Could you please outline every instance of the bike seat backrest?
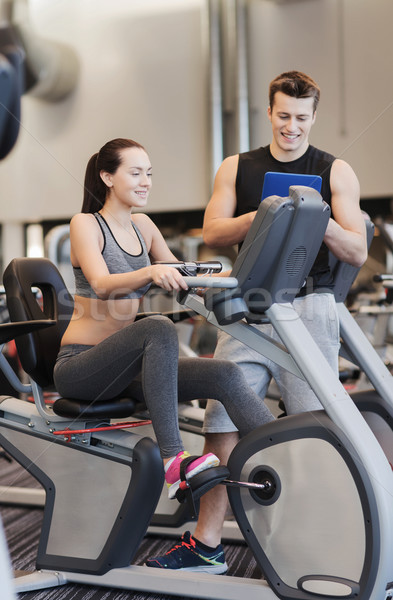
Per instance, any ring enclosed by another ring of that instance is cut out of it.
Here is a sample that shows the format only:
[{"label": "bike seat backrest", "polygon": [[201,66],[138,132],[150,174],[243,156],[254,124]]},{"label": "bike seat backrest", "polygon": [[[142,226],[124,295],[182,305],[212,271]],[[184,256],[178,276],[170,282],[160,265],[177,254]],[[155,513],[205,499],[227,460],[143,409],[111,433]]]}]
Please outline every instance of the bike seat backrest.
[{"label": "bike seat backrest", "polygon": [[[247,304],[246,316],[249,321],[258,322],[262,317],[264,312],[274,303],[292,302],[298,292],[303,285],[320,248],[330,215],[330,209],[318,192],[310,188],[301,186],[292,186],[288,198],[272,196],[262,201],[235,262],[231,275],[239,280],[239,288],[232,294],[239,294]],[[213,290],[206,293],[208,304],[214,307],[214,295],[218,299],[220,293],[223,301],[228,300],[228,290],[225,294]],[[225,314],[225,322],[230,323],[230,316]],[[238,315],[234,315],[234,320],[238,320]]]},{"label": "bike seat backrest", "polygon": [[11,321],[21,321],[43,319],[52,319],[56,321],[56,325],[30,334],[19,337],[15,340],[21,365],[25,372],[39,385],[44,388],[53,384],[53,370],[61,339],[71,317],[74,303],[59,272],[53,263],[44,258],[14,258],[6,269],[3,276],[3,282],[6,293],[7,305]]},{"label": "bike seat backrest", "polygon": [[[347,297],[351,287],[360,270],[360,267],[356,267],[344,262],[342,262],[338,259],[329,251],[329,265],[333,280],[333,289],[336,302],[344,302]],[[366,226],[367,244],[369,250],[374,234],[375,228],[373,222],[367,219],[365,222]]]}]

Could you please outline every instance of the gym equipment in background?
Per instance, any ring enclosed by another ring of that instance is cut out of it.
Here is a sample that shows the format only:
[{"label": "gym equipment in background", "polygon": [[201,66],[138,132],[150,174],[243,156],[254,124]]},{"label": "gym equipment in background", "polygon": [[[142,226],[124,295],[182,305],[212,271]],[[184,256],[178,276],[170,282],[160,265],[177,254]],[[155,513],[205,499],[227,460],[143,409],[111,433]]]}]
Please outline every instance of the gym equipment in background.
[{"label": "gym equipment in background", "polygon": [[[320,246],[330,213],[319,194],[309,189],[293,187],[288,198],[266,199],[261,205],[231,274],[237,278],[189,278],[188,284],[199,287],[220,286],[220,291],[208,290],[203,297],[190,291],[181,298],[185,307],[205,316],[209,321],[253,347],[299,377],[306,379],[324,406],[324,410],[282,418],[257,429],[240,441],[229,459],[230,480],[260,485],[264,488],[228,487],[228,492],[235,517],[267,580],[261,581],[204,575],[192,576],[182,573],[128,566],[149,523],[162,489],[162,467],[155,444],[150,439],[123,430],[99,431],[96,414],[77,422],[61,416],[36,400],[36,406],[11,397],[0,398],[0,444],[41,482],[47,492],[44,521],[37,559],[38,572],[19,579],[15,588],[20,591],[75,582],[185,596],[234,600],[246,593],[250,599],[288,599],[355,598],[359,600],[381,600],[392,578],[391,557],[393,541],[392,511],[393,477],[387,458],[372,432],[290,304],[300,288]],[[11,320],[24,320],[23,293],[35,285],[44,289],[44,312],[37,306],[37,317],[62,321],[62,310],[53,316],[54,291],[40,279],[38,267],[30,281],[14,279],[11,266],[4,276]],[[41,366],[45,371],[53,358],[44,339],[49,329],[19,338],[18,349],[24,369],[37,379],[36,359],[48,354]],[[245,318],[253,322],[267,317],[282,339],[283,346],[260,334]],[[29,356],[28,345],[39,353]],[[223,289],[238,283],[237,289]]]}]

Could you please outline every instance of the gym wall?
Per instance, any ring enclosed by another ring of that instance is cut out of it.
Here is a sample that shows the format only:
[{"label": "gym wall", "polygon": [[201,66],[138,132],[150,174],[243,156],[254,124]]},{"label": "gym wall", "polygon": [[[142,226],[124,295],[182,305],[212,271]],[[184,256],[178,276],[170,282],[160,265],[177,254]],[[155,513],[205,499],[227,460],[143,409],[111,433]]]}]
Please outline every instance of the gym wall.
[{"label": "gym wall", "polygon": [[75,89],[64,100],[53,102],[26,94],[22,101],[22,128],[16,145],[10,154],[0,165],[0,187],[7,202],[2,202],[1,221],[35,221],[68,218],[81,209],[84,171],[89,157],[108,140],[115,137],[130,137],[142,143],[148,151],[153,164],[154,184],[149,203],[149,211],[182,210],[205,206],[208,196],[207,142],[208,130],[208,99],[206,69],[207,59],[203,33],[204,0],[71,0],[33,0],[28,3],[31,30],[40,38],[61,42],[75,50],[79,63],[79,74]]},{"label": "gym wall", "polygon": [[[22,100],[22,129],[15,148],[0,165],[0,184],[3,198],[1,219],[3,223],[66,219],[80,210],[84,169],[89,156],[107,140],[117,136],[133,137],[145,145],[151,155],[154,171],[154,184],[148,210],[154,212],[203,210],[210,195],[210,162],[208,64],[205,0],[41,0],[34,0],[27,3],[30,29],[40,38],[63,43],[74,50],[80,63],[76,88],[65,99],[54,102],[27,94]],[[391,177],[393,98],[393,80],[390,76],[393,64],[389,30],[393,17],[393,3],[389,0],[252,0],[249,4],[249,66],[251,146],[269,143],[270,126],[266,116],[268,82],[280,71],[296,68],[310,73],[322,86],[322,99],[311,141],[350,162],[359,176],[363,197],[393,196],[393,182]]]},{"label": "gym wall", "polygon": [[253,147],[269,143],[271,134],[270,124],[266,117],[268,85],[272,78],[286,70],[297,69],[310,73],[321,87],[321,99],[316,120],[310,139],[312,143],[349,162],[359,177],[362,198],[378,198],[393,195],[393,180],[391,175],[393,155],[393,57],[390,28],[393,18],[393,3],[389,0],[256,0],[250,4],[250,104],[252,120],[251,143]]}]

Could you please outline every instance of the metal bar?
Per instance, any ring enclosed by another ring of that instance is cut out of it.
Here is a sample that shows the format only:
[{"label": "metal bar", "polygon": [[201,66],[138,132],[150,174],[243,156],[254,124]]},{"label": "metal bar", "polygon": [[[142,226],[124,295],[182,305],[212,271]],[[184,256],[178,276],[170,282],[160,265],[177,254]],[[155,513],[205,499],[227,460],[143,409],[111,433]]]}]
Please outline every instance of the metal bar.
[{"label": "metal bar", "polygon": [[248,69],[247,26],[247,2],[244,0],[236,0],[236,63],[237,67],[236,74],[236,105],[238,148],[237,152],[244,152],[250,150],[249,100]]},{"label": "metal bar", "polygon": [[73,435],[88,433],[94,433],[100,431],[109,431],[119,429],[127,429],[149,425],[153,422],[150,420],[143,420],[139,421],[114,423],[107,426],[87,428],[83,429],[69,429],[52,431],[53,435],[62,435],[69,438]]},{"label": "metal bar", "polygon": [[12,387],[19,393],[25,393],[29,394],[32,393],[32,389],[31,385],[25,384],[22,383],[8,362],[6,358],[2,352],[2,346],[0,349],[0,369],[3,373]]},{"label": "metal bar", "polygon": [[197,276],[193,277],[185,276],[184,280],[189,287],[204,288],[225,288],[232,289],[238,287],[238,280],[233,277],[207,277]]},{"label": "metal bar", "polygon": [[236,339],[270,359],[290,372],[301,379],[305,379],[292,357],[283,345],[270,338],[258,329],[248,324],[244,321],[237,322],[230,325],[222,326],[219,324],[213,313],[207,310],[205,306],[202,298],[194,294],[188,294],[182,305],[193,310],[197,313],[206,318],[206,320],[218,328],[225,331]]},{"label": "metal bar", "polygon": [[367,337],[353,318],[344,303],[338,303],[337,307],[340,323],[340,331],[344,346],[348,351],[354,362],[363,370],[378,393],[383,398],[393,407],[393,377],[370,342]]},{"label": "metal bar", "polygon": [[210,133],[211,163],[211,187],[212,189],[215,174],[224,158],[223,143],[223,130],[222,97],[221,37],[220,14],[220,0],[208,0],[208,20],[209,42],[209,85],[210,107]]},{"label": "metal bar", "polygon": [[226,480],[221,481],[220,483],[229,487],[241,487],[253,489],[257,489],[261,490],[268,491],[272,488],[272,486],[271,482],[267,481],[266,483],[259,483],[261,484],[250,482],[244,482],[226,479]]},{"label": "metal bar", "polygon": [[380,558],[378,566],[378,573],[374,588],[370,593],[369,600],[379,600],[385,590],[387,581],[391,581],[392,570],[390,562],[393,530],[393,517],[391,507],[391,500],[393,496],[393,480],[391,467],[380,445],[363,417],[341,384],[337,375],[327,362],[321,350],[310,334],[291,304],[273,304],[266,312],[273,326],[293,357],[305,378],[332,420],[346,434],[356,453],[353,458],[361,461],[370,477],[370,482],[376,502],[381,536],[378,550]]}]

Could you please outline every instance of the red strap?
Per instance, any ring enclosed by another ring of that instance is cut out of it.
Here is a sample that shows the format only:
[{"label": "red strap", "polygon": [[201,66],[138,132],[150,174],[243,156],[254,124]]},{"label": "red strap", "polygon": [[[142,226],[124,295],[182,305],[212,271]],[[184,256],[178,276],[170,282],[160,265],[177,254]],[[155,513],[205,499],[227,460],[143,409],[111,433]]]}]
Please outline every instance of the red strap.
[{"label": "red strap", "polygon": [[66,441],[70,441],[71,435],[88,433],[92,433],[100,431],[105,431],[119,429],[124,429],[142,426],[151,424],[151,420],[144,420],[142,421],[116,423],[106,426],[76,430],[72,429],[53,431],[53,435],[61,435],[70,438]]}]

